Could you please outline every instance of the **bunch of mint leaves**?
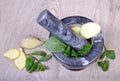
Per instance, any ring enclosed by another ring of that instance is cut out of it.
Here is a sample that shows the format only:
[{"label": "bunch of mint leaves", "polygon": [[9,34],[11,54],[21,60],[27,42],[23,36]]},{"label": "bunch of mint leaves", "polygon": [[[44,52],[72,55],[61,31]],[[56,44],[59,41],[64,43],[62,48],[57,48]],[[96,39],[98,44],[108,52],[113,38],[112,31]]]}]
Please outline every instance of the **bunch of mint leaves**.
[{"label": "bunch of mint leaves", "polygon": [[[56,37],[54,36],[50,37],[45,43],[45,45],[46,49],[47,49],[52,52],[63,52],[65,56],[80,57],[82,57],[88,54],[91,50],[93,46],[93,43],[89,44],[88,44],[82,48],[83,49],[76,51],[78,50],[73,49],[73,48],[66,44]],[[104,72],[108,71],[110,64],[110,59],[114,60],[115,58],[115,54],[114,50],[108,50],[105,46],[105,49],[103,53],[102,55],[101,53],[100,61],[98,62],[98,66],[102,67],[101,68]]]},{"label": "bunch of mint leaves", "polygon": [[102,55],[100,56],[99,60],[101,60],[97,63],[98,65],[98,67],[99,65],[104,72],[108,71],[108,70],[110,66],[110,60],[114,60],[116,58],[115,53],[115,51],[113,50],[108,50],[104,44],[104,51]]},{"label": "bunch of mint leaves", "polygon": [[65,56],[70,56],[75,57],[84,56],[89,53],[93,46],[93,42],[92,44],[88,44],[82,48],[83,49],[76,51],[78,50],[73,49],[73,48],[66,44],[61,41],[59,40],[61,39],[59,39],[54,36],[50,37],[45,43],[45,45],[46,49],[47,49],[52,52],[63,52]]},{"label": "bunch of mint leaves", "polygon": [[[44,71],[48,69],[49,68],[40,62],[49,61],[47,60],[51,59],[52,56],[51,55],[47,55],[47,53],[43,51],[34,51],[33,53],[29,54],[27,54],[26,63],[26,69],[29,73],[41,71]],[[36,55],[40,57],[39,59],[38,59],[34,56]]]}]

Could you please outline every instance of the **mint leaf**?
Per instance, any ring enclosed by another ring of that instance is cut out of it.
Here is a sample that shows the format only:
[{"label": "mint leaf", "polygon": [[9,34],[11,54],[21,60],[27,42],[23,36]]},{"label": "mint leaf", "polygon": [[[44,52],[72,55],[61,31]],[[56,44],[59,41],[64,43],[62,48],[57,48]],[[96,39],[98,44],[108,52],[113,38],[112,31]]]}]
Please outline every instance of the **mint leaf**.
[{"label": "mint leaf", "polygon": [[37,68],[38,66],[38,62],[35,62],[29,71],[30,73],[34,72]]},{"label": "mint leaf", "polygon": [[45,45],[46,49],[47,49],[52,52],[63,52],[65,49],[67,45],[65,44],[57,38],[54,36],[52,37],[50,37],[45,43]]},{"label": "mint leaf", "polygon": [[34,52],[30,54],[35,55],[45,56],[47,54],[43,51],[34,51]]},{"label": "mint leaf", "polygon": [[79,56],[85,56],[86,55],[91,51],[93,44],[88,44],[81,49],[82,50],[77,51]]},{"label": "mint leaf", "polygon": [[107,60],[103,61],[98,62],[98,66],[102,67],[101,68],[104,72],[108,71],[110,64],[111,63]]},{"label": "mint leaf", "polygon": [[51,55],[47,55],[42,57],[41,56],[40,61],[49,61],[47,60],[51,59],[52,56]]},{"label": "mint leaf", "polygon": [[71,53],[70,49],[72,48],[70,46],[66,46],[68,47],[66,48],[64,54],[65,56],[69,56]]},{"label": "mint leaf", "polygon": [[106,50],[105,53],[106,56],[110,59],[114,60],[115,58],[115,54],[114,50]]},{"label": "mint leaf", "polygon": [[79,57],[78,56],[77,52],[73,49],[71,51],[71,56],[75,57]]},{"label": "mint leaf", "polygon": [[35,72],[39,71],[40,67],[39,63],[35,71],[37,71]]},{"label": "mint leaf", "polygon": [[98,66],[102,67],[104,62],[102,61],[101,61],[97,63],[98,65]]},{"label": "mint leaf", "polygon": [[41,64],[38,66],[40,66],[39,70],[41,71],[45,71],[47,68],[48,70],[47,66]]},{"label": "mint leaf", "polygon": [[30,56],[26,58],[26,70],[29,71],[33,65],[35,60],[33,57]]},{"label": "mint leaf", "polygon": [[110,63],[108,62],[110,61],[104,61],[102,68],[103,71],[108,71]]}]

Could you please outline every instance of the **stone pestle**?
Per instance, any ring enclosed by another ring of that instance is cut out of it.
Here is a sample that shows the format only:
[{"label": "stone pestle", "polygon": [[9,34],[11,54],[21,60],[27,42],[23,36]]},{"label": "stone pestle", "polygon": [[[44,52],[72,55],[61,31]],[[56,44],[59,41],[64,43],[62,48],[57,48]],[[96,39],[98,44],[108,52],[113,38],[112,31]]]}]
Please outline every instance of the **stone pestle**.
[{"label": "stone pestle", "polygon": [[66,25],[61,21],[58,19],[51,13],[47,10],[43,10],[39,16],[37,20],[38,23],[46,29],[52,34],[60,39],[65,43],[69,45],[74,48],[74,49],[79,50],[87,44],[88,44],[88,41],[80,36],[78,36],[74,33],[73,32],[69,27],[66,26],[68,25]]}]

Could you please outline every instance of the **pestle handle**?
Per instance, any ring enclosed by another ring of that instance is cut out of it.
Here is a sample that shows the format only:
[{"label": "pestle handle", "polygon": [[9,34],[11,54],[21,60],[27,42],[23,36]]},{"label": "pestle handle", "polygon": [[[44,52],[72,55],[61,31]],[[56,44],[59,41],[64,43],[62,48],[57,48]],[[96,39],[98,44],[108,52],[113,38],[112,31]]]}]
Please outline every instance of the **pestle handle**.
[{"label": "pestle handle", "polygon": [[84,46],[89,43],[88,42],[88,41],[79,36],[79,37],[74,33],[73,33],[71,29],[70,30],[68,26],[67,28],[67,24],[66,26],[62,21],[59,20],[47,10],[43,10],[45,11],[42,11],[38,18],[37,22],[51,33],[63,41],[67,44],[73,47],[74,49],[79,50]]}]

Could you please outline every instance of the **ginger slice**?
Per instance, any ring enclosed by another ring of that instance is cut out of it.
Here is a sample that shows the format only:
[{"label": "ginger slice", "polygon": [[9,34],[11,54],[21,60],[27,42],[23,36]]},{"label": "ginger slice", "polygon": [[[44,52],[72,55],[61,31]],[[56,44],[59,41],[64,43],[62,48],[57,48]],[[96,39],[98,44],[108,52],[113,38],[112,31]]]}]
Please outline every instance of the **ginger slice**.
[{"label": "ginger slice", "polygon": [[22,48],[17,49],[20,51],[20,56],[16,59],[14,61],[15,64],[18,69],[21,70],[25,67],[26,63],[25,64],[26,58],[26,56]]},{"label": "ginger slice", "polygon": [[78,34],[80,34],[81,27],[79,26],[72,26],[71,29]]},{"label": "ginger slice", "polygon": [[11,49],[7,51],[4,53],[4,56],[12,60],[13,60],[19,57],[20,53],[18,49]]},{"label": "ginger slice", "polygon": [[21,46],[24,48],[28,49],[32,49],[44,44],[44,41],[42,41],[36,38],[32,37],[28,37],[24,39],[23,39],[21,43]]},{"label": "ginger slice", "polygon": [[83,24],[81,27],[80,33],[82,37],[87,38],[85,39],[89,39],[96,36],[100,33],[101,28],[99,27],[101,26],[95,23],[91,22],[89,23]]}]

